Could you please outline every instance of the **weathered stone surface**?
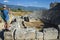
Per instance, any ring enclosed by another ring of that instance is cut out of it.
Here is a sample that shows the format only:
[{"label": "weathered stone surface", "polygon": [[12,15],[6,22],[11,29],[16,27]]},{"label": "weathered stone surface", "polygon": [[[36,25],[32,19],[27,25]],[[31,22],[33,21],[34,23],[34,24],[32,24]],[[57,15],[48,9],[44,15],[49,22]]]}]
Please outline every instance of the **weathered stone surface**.
[{"label": "weathered stone surface", "polygon": [[37,39],[39,40],[43,40],[43,33],[41,32],[37,32]]},{"label": "weathered stone surface", "polygon": [[3,39],[6,40],[14,40],[12,39]]},{"label": "weathered stone surface", "polygon": [[20,19],[19,24],[20,24],[20,28],[24,28],[23,24],[22,23],[23,19]]},{"label": "weathered stone surface", "polygon": [[2,40],[1,37],[0,40]]},{"label": "weathered stone surface", "polygon": [[45,28],[44,31],[44,39],[47,39],[45,40],[50,39],[57,39],[58,33],[58,31],[54,28]]},{"label": "weathered stone surface", "polygon": [[15,29],[19,29],[20,27],[17,26],[21,26],[17,24],[19,23],[15,22],[13,24],[12,23],[10,28],[9,28],[13,33]]},{"label": "weathered stone surface", "polygon": [[58,39],[44,39],[47,40],[60,40]]},{"label": "weathered stone surface", "polygon": [[42,39],[36,39],[39,40],[44,40]]},{"label": "weathered stone surface", "polygon": [[15,33],[15,39],[25,39],[26,30],[24,29],[17,29]]},{"label": "weathered stone surface", "polygon": [[33,28],[27,28],[27,32],[25,36],[26,38],[24,39],[35,39],[35,29]]},{"label": "weathered stone surface", "polygon": [[35,39],[35,33],[33,32],[27,32],[25,37],[27,38],[25,39]]},{"label": "weathered stone surface", "polygon": [[14,39],[17,40],[26,40],[24,39]]},{"label": "weathered stone surface", "polygon": [[13,40],[13,32],[4,32],[4,40]]},{"label": "weathered stone surface", "polygon": [[24,39],[27,40],[37,40],[35,39]]},{"label": "weathered stone surface", "polygon": [[16,30],[15,35],[15,39],[35,39],[35,30],[30,28],[26,28],[28,29],[19,29],[21,30],[18,29]]}]

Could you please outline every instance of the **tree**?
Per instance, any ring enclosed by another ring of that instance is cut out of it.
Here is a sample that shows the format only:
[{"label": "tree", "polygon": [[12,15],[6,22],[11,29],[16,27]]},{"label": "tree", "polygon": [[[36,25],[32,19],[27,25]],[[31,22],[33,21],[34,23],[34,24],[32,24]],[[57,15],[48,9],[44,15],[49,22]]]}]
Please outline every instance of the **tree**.
[{"label": "tree", "polygon": [[17,9],[20,11],[22,11],[22,9],[20,8]]}]

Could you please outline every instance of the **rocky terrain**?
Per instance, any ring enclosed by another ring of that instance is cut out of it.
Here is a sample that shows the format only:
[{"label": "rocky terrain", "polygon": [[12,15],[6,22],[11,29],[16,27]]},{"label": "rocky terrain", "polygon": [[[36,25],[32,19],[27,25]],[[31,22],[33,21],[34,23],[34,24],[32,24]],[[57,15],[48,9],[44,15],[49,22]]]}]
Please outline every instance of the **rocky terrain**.
[{"label": "rocky terrain", "polygon": [[[17,16],[16,15],[10,18],[10,22],[12,20],[11,26],[10,29],[11,31],[9,31],[7,32],[2,29],[5,27],[3,25],[4,25],[4,22],[0,22],[0,40],[60,40],[58,39],[58,30],[55,28],[52,27],[51,28],[43,28],[44,23],[39,18],[39,16],[37,16],[37,18],[36,17],[33,17],[36,16],[36,15],[33,14],[34,16],[31,17],[30,19],[30,17],[31,15],[29,16],[29,15],[21,16],[19,15],[19,16]],[[24,20],[24,17],[29,17],[29,21],[28,20]],[[24,14],[23,14],[24,15]],[[38,18],[38,19],[37,19]],[[14,20],[15,19],[15,20]]]}]

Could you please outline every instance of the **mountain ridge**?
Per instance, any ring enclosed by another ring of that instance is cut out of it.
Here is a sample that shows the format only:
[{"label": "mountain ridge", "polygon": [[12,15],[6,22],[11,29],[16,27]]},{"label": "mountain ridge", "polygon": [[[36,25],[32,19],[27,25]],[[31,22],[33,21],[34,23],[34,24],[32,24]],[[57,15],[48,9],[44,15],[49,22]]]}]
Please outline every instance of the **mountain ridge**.
[{"label": "mountain ridge", "polygon": [[[22,6],[14,5],[10,5],[6,4],[7,6],[8,7],[12,9],[18,9],[19,8],[23,10],[30,11],[34,11],[43,10],[48,9],[43,7],[39,7],[27,6],[29,7]],[[3,7],[1,6],[6,5],[1,3],[0,2],[0,7]]]}]

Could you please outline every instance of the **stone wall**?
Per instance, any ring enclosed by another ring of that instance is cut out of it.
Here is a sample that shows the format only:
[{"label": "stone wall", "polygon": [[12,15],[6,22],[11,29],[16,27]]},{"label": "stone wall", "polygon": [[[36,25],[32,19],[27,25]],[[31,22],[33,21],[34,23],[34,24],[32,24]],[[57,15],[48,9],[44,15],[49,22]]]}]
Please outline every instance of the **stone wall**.
[{"label": "stone wall", "polygon": [[52,28],[46,28],[42,31],[44,32],[40,32],[36,30],[33,28],[29,28],[25,29],[16,29],[15,33],[11,31],[12,32],[4,32],[4,39],[7,40],[15,40],[13,39],[18,40],[51,40],[55,39],[56,40],[58,35],[58,31],[56,29]]}]

